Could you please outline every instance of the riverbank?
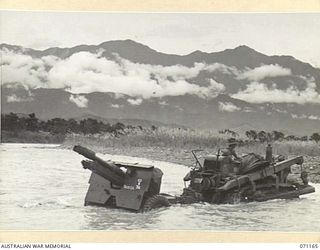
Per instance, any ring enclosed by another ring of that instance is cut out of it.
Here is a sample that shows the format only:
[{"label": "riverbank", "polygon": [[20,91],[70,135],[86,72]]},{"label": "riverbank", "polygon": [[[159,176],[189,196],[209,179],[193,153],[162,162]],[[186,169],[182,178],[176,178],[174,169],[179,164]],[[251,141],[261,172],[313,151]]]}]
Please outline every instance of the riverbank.
[{"label": "riverbank", "polygon": [[1,133],[1,143],[32,143],[53,144],[59,144],[63,143],[66,137],[65,135],[59,134],[54,135],[49,133],[50,132],[42,132],[36,131],[38,132],[26,131],[17,131],[15,132],[2,130]]}]

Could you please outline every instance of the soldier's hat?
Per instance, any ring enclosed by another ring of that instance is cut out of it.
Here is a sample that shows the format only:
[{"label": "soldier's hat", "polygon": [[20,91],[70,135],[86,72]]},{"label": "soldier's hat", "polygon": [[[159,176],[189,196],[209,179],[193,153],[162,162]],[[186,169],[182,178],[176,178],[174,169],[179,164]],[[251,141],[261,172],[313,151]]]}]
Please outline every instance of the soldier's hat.
[{"label": "soldier's hat", "polygon": [[237,145],[238,144],[236,139],[234,138],[229,138],[228,141],[228,146],[235,145]]}]

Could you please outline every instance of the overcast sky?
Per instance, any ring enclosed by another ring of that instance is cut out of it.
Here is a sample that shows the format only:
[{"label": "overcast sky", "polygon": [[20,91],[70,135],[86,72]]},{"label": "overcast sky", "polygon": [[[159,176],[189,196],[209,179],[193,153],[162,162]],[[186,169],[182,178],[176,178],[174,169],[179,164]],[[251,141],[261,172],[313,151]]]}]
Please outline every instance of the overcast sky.
[{"label": "overcast sky", "polygon": [[197,50],[208,52],[213,52],[236,47],[240,45],[246,45],[258,51],[268,55],[291,55],[301,60],[320,68],[320,14],[266,14],[260,13],[250,14],[240,13],[226,14],[222,13],[218,14],[206,13],[197,14],[187,13],[183,14],[173,13],[123,13],[85,12],[22,12],[2,11],[0,27],[1,35],[1,43],[7,43],[37,49],[43,49],[55,46],[64,47],[70,47],[81,44],[99,44],[106,41],[122,39],[131,39],[144,44],[160,52],[176,54],[187,54]]}]

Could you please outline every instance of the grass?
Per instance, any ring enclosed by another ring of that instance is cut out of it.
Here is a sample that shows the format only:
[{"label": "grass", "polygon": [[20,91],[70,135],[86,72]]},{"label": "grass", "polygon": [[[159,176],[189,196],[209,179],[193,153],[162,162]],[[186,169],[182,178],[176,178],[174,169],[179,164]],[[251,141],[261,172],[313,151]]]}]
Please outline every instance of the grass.
[{"label": "grass", "polygon": [[[193,149],[203,149],[205,153],[214,153],[218,151],[218,148],[224,148],[227,144],[227,140],[230,136],[218,134],[217,132],[208,130],[185,129],[167,128],[159,128],[156,130],[149,130],[131,131],[123,135],[117,137],[108,134],[83,135],[75,134],[68,135],[63,146],[69,146],[80,144],[101,152],[103,152],[105,148],[133,148],[137,147],[150,148],[150,147],[157,148],[162,150],[166,149],[190,151]],[[274,154],[291,155],[303,155],[316,156],[320,155],[320,145],[319,145],[313,141],[276,141],[272,143]],[[264,155],[266,144],[268,144],[255,141],[249,141],[244,137],[237,138],[243,142],[238,145],[237,151],[239,154],[252,152]]]},{"label": "grass", "polygon": [[[287,141],[283,140],[285,141],[276,141],[270,144],[272,145],[274,154],[283,155],[298,155],[319,156],[320,154],[320,145],[313,141]],[[246,153],[248,152],[252,152],[260,154],[264,154],[265,152],[266,143],[254,142],[255,143],[250,143],[246,144],[242,147],[239,148],[239,152]]]},{"label": "grass", "polygon": [[[224,139],[211,132],[206,133],[203,131],[198,132],[194,130],[164,129],[160,129],[156,131],[149,131],[147,130],[139,132],[130,133],[123,136],[115,137],[108,134],[101,135],[85,136],[85,140],[92,139],[96,141],[101,143],[106,146],[125,146],[144,147],[148,146],[167,147],[196,147],[203,144],[203,147],[207,147],[216,146],[222,143]],[[82,137],[78,135],[70,136],[78,139]]]}]

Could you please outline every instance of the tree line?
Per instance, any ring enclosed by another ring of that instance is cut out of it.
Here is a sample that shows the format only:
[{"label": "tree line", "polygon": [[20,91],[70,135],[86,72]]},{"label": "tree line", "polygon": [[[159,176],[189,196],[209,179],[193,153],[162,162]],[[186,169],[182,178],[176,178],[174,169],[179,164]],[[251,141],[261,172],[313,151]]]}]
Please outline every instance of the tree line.
[{"label": "tree line", "polygon": [[[69,133],[84,134],[110,133],[117,137],[117,136],[126,134],[136,130],[144,131],[144,129],[140,126],[135,127],[131,125],[125,125],[119,122],[114,124],[104,123],[95,119],[89,118],[83,119],[79,121],[72,119],[55,118],[45,121],[38,119],[34,113],[22,116],[12,112],[8,114],[1,114],[1,130],[13,132],[25,131],[40,132],[48,132],[53,135],[65,135]],[[320,133],[314,133],[310,136],[307,135],[300,137],[292,135],[286,135],[282,132],[278,131],[267,132],[263,131],[250,130],[245,132],[245,135],[249,141],[257,141],[262,143],[267,142],[285,140],[294,140],[305,141],[312,140],[318,143],[320,140]],[[219,131],[219,133],[238,138],[239,134],[229,129]],[[151,127],[151,131],[155,131],[159,128],[153,125]]]},{"label": "tree line", "polygon": [[14,132],[23,131],[42,132],[49,132],[54,135],[60,134],[64,135],[68,133],[97,134],[95,133],[111,133],[115,135],[121,134],[121,133],[126,127],[125,125],[119,122],[114,124],[104,123],[95,119],[89,118],[78,121],[71,119],[55,118],[45,121],[38,119],[34,113],[29,114],[26,116],[20,116],[17,114],[12,112],[8,114],[1,114],[1,118],[2,130]]},{"label": "tree line", "polygon": [[[270,132],[262,131],[250,130],[245,132],[245,136],[251,141],[258,141],[262,143],[267,142],[275,141],[288,140],[293,141],[291,140],[303,141],[314,140],[317,144],[320,140],[320,134],[318,133],[314,133],[310,136],[304,135],[306,136],[301,136],[301,137],[293,135],[287,135],[282,132],[273,130],[275,131]],[[220,134],[226,134],[235,137],[239,136],[239,134],[229,129],[219,131]]]}]

